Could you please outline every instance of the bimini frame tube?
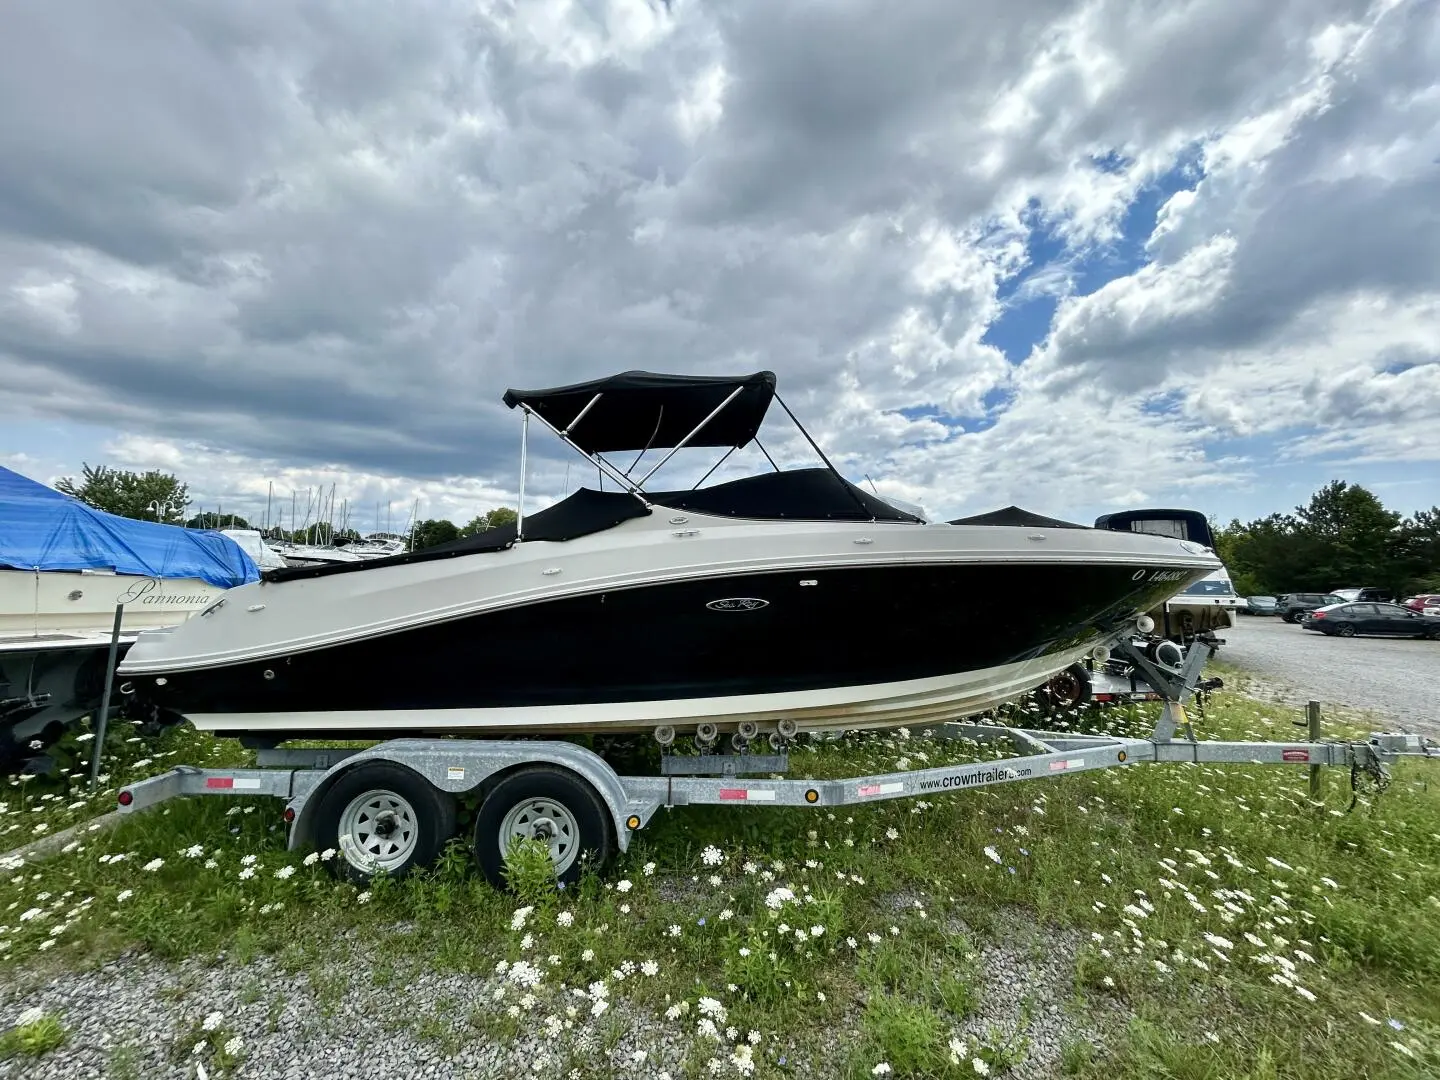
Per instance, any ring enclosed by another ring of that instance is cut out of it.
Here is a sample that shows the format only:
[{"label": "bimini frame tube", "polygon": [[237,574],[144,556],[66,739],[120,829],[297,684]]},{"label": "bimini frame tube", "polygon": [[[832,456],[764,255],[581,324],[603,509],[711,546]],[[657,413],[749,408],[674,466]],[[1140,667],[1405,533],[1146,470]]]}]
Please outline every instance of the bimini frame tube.
[{"label": "bimini frame tube", "polygon": [[[601,395],[597,394],[566,430],[558,429],[539,413],[533,413],[536,420],[542,424],[573,450],[589,461],[623,488],[640,499],[647,507],[651,504],[637,491],[637,486],[622,473],[597,455],[589,453],[576,444],[569,438],[568,433]],[[526,409],[527,417],[531,414],[528,407],[521,406]]]},{"label": "bimini frame tube", "polygon": [[527,465],[528,427],[531,411],[528,406],[523,409],[522,428],[522,441],[520,459],[520,473],[517,505],[516,534],[516,543],[523,542],[524,508],[524,501]]},{"label": "bimini frame tube", "polygon": [[698,434],[726,407],[746,388],[742,385],[737,387],[693,429],[682,439],[653,467],[636,483],[636,487],[643,487],[644,483],[669,461],[679,449],[683,448]]}]

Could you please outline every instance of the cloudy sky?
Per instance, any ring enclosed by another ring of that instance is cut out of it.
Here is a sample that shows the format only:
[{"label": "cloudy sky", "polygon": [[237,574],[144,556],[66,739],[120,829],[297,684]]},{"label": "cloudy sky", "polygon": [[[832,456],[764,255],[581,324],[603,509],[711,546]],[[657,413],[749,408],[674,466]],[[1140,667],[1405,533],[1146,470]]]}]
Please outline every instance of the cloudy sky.
[{"label": "cloudy sky", "polygon": [[[208,0],[7,0],[0,15],[0,463],[47,481],[92,462],[179,472],[201,503],[259,515],[267,496],[332,484],[372,529],[377,501],[458,519],[515,497],[519,424],[500,394],[634,369],[721,374],[775,370],[783,396],[847,475],[951,517],[1011,503],[1080,520],[1129,505],[1191,505],[1224,519],[1288,509],[1332,477],[1367,483],[1403,512],[1440,501],[1440,9],[1436,0],[964,0],[795,0],[583,0],[231,3]],[[587,478],[548,443],[529,489],[547,499]],[[771,448],[800,462],[800,446],[777,424]]]}]

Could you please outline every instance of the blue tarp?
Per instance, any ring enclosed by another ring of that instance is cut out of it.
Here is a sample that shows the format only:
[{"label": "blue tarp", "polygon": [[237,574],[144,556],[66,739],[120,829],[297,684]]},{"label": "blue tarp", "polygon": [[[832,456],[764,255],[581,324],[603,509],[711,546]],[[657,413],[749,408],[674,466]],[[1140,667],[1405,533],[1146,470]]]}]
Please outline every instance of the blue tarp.
[{"label": "blue tarp", "polygon": [[253,561],[236,542],[216,532],[136,520],[109,514],[0,466],[0,565],[21,569],[62,570],[104,569],[159,578],[198,578],[221,589],[258,580],[259,574]]}]

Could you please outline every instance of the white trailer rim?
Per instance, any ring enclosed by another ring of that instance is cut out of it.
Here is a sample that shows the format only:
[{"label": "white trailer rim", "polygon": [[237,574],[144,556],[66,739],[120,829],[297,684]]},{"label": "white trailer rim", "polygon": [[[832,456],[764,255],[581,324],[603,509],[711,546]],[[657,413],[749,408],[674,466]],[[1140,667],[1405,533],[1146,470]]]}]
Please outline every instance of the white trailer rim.
[{"label": "white trailer rim", "polygon": [[368,872],[379,870],[393,872],[405,864],[413,855],[418,840],[419,824],[415,810],[405,798],[392,791],[380,789],[365,792],[351,800],[342,813],[339,825],[339,846],[345,857],[355,868]]},{"label": "white trailer rim", "polygon": [[503,818],[499,829],[498,842],[503,856],[512,838],[528,839],[537,838],[547,842],[556,874],[563,874],[576,860],[580,846],[580,829],[572,813],[562,804],[550,798],[540,797],[523,800],[510,809]]}]

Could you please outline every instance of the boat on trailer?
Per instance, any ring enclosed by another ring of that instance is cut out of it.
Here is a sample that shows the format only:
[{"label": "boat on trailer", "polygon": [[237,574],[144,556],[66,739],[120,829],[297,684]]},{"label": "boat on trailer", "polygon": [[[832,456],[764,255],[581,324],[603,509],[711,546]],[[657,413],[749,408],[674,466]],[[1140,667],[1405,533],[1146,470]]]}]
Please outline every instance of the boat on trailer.
[{"label": "boat on trailer", "polygon": [[[496,736],[650,732],[665,746],[685,732],[707,747],[726,735],[737,752],[762,737],[779,746],[802,730],[895,727],[982,713],[1039,685],[1220,564],[1204,546],[1171,537],[1108,530],[931,522],[845,480],[781,399],[770,371],[729,378],[631,372],[551,390],[508,390],[503,401],[522,415],[520,512],[516,522],[428,550],[341,564],[268,571],[179,627],[141,635],[119,670],[136,700],[187,719],[199,729],[265,746],[296,738],[345,739],[464,733]],[[525,464],[531,420],[547,428],[615,484],[615,490],[583,488],[533,516],[524,514]],[[753,442],[774,471],[681,490],[651,490],[649,480],[682,448],[725,451],[710,471]],[[759,428],[777,403],[819,458],[817,467],[781,470],[758,440]],[[667,452],[641,476],[638,462],[652,450]],[[639,453],[623,472],[606,455]]]}]

